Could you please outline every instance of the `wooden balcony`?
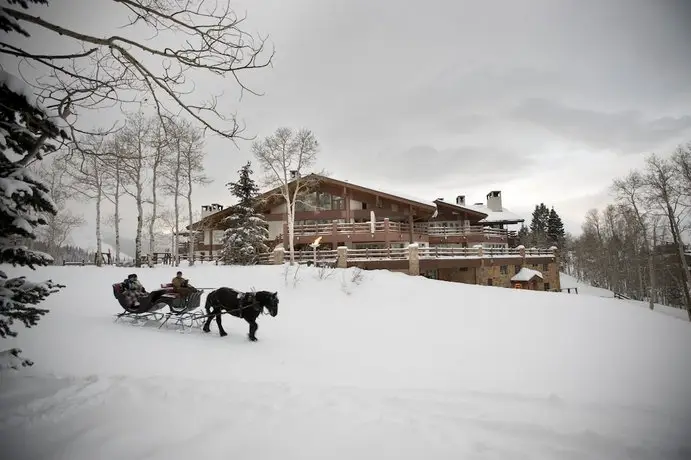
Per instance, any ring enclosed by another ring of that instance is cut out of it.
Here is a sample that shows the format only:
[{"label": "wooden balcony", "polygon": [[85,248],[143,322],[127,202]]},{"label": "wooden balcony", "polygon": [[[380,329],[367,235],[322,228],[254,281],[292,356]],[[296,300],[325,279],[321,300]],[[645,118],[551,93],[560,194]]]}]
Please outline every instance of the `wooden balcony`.
[{"label": "wooden balcony", "polygon": [[[489,260],[496,259],[507,260],[524,258],[537,260],[544,262],[554,258],[556,254],[554,250],[541,248],[532,248],[521,250],[517,248],[473,248],[421,247],[417,251],[420,260],[462,259],[469,260]],[[362,249],[347,249],[347,261],[396,260],[409,260],[409,248],[364,248]],[[307,249],[295,251],[295,261],[300,262],[311,262],[316,258],[317,262],[335,263],[338,258],[338,250],[322,249],[317,250]],[[261,263],[271,264],[274,256],[270,253],[260,255]],[[289,257],[286,252],[285,257]]]},{"label": "wooden balcony", "polygon": [[[335,222],[327,224],[302,224],[294,226],[295,244],[310,244],[318,237],[322,236],[321,243],[341,244],[349,242],[357,243],[376,242],[410,242],[412,232],[413,241],[428,241],[428,235],[418,232],[417,228],[406,223],[385,220],[373,223],[339,223]],[[284,223],[283,236],[288,234],[287,224]]]},{"label": "wooden balcony", "polygon": [[[361,243],[366,242],[378,242],[382,243],[415,241],[433,244],[466,244],[471,245],[483,243],[507,243],[515,237],[515,233],[504,229],[496,229],[479,226],[448,226],[432,223],[413,224],[412,228],[408,223],[390,221],[386,219],[382,221],[361,223],[338,223],[303,225],[294,225],[295,244],[303,244],[310,243],[321,235],[321,243],[332,243],[341,244],[347,242]],[[288,235],[287,224],[284,224],[283,235]]]}]

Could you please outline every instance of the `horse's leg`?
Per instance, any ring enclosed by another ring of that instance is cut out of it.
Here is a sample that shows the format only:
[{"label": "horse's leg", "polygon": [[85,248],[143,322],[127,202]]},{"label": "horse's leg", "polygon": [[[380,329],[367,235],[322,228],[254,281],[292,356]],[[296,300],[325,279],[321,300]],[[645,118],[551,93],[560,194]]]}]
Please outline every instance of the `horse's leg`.
[{"label": "horse's leg", "polygon": [[207,317],[203,326],[203,330],[206,334],[210,332],[210,324],[213,318],[211,314],[211,308],[208,302],[205,306],[205,310],[207,315]]},{"label": "horse's leg", "polygon": [[227,336],[227,334],[223,328],[222,323],[222,309],[219,308],[216,315],[216,320],[219,331],[221,337]]},{"label": "horse's leg", "polygon": [[249,332],[248,337],[250,341],[257,341],[256,334],[256,333],[258,329],[258,325],[256,322],[256,316],[254,315],[249,315],[243,318],[249,323]]}]

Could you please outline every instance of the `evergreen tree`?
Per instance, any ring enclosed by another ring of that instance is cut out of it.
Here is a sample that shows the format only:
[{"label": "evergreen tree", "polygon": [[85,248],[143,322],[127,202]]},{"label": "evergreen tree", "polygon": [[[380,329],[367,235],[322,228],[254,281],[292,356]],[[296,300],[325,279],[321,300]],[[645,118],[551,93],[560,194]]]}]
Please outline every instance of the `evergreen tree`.
[{"label": "evergreen tree", "polygon": [[552,207],[549,213],[547,224],[547,235],[551,243],[557,245],[558,247],[562,247],[565,236],[565,232],[563,223],[560,217],[553,207]]},{"label": "evergreen tree", "polygon": [[239,181],[228,184],[232,195],[238,199],[238,203],[231,208],[231,214],[226,220],[228,227],[225,232],[221,258],[225,264],[251,265],[258,263],[258,255],[269,251],[266,241],[268,237],[268,225],[261,214],[256,213],[256,199],[259,189],[252,177],[251,163],[249,162],[239,170]]},{"label": "evergreen tree", "polygon": [[517,233],[518,244],[521,245],[525,245],[523,246],[529,245],[530,237],[530,233],[528,227],[527,227],[522,223],[521,222],[521,226]]},{"label": "evergreen tree", "polygon": [[[39,107],[32,93],[15,77],[0,70],[0,169],[0,262],[29,267],[44,266],[53,263],[53,258],[47,254],[29,249],[22,241],[36,240],[36,227],[47,224],[46,216],[57,214],[56,206],[49,196],[49,188],[29,170],[28,164],[41,159],[43,155],[57,150],[54,140],[67,137],[65,131],[60,129],[56,118],[49,117],[45,110]],[[49,281],[38,283],[29,282],[24,276],[10,278],[4,271],[0,270],[0,338],[15,337],[17,333],[12,327],[16,320],[28,327],[33,327],[48,310],[34,307],[63,286]],[[0,353],[0,368],[10,367],[16,369],[34,364],[29,360],[20,357],[21,350],[14,348]],[[15,30],[12,25],[0,20],[0,29]]]},{"label": "evergreen tree", "polygon": [[544,203],[540,203],[540,205],[536,205],[532,215],[532,218],[530,226],[530,230],[533,244],[538,246],[544,244],[547,238],[549,210]]}]

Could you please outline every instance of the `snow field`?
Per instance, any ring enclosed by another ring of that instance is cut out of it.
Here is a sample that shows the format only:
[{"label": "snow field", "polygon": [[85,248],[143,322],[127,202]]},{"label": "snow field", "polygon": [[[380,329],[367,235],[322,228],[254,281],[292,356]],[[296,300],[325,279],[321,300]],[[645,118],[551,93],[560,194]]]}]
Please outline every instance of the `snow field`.
[{"label": "snow field", "polygon": [[[221,339],[213,322],[211,334],[114,323],[112,315],[121,311],[109,288],[135,270],[148,290],[172,279],[177,268],[45,267],[30,275],[36,281],[49,278],[69,286],[44,302],[51,311],[34,329],[19,329],[20,337],[3,341],[6,347],[19,346],[36,365],[19,373],[3,374],[0,384],[0,437],[14,441],[6,446],[12,458],[190,458],[226,458],[243,455],[258,458],[490,458],[683,458],[691,453],[691,362],[686,358],[691,345],[691,324],[614,299],[447,283],[383,271],[363,271],[360,284],[352,282],[354,270],[335,270],[324,280],[320,269],[300,267],[296,276],[281,266],[223,267],[204,265],[181,269],[195,286],[279,291],[279,316],[260,316],[257,344],[248,342],[246,322],[226,316],[223,323],[230,336]],[[7,268],[9,274],[31,271]]]}]

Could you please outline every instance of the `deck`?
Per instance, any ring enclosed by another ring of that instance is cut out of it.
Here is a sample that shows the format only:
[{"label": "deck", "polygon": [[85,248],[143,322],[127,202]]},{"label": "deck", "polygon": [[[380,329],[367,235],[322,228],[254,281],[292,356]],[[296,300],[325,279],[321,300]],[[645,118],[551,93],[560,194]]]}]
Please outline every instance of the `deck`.
[{"label": "deck", "polygon": [[[303,224],[294,226],[295,244],[310,243],[317,237],[322,236],[321,242],[335,244],[347,242],[359,243],[368,242],[379,242],[383,243],[415,241],[436,244],[448,243],[453,244],[489,242],[487,243],[506,243],[517,236],[513,231],[476,226],[451,226],[431,223],[413,224],[385,220],[376,222],[355,223]],[[288,235],[287,224],[284,224],[283,235]]]},{"label": "deck", "polygon": [[[475,260],[510,259],[514,258],[519,259],[523,257],[521,250],[514,248],[455,248],[433,247],[420,247],[417,252],[420,260],[458,259]],[[408,260],[409,248],[396,248],[374,249],[368,248],[366,249],[347,249],[347,261],[398,260]],[[335,263],[338,258],[338,250],[316,250],[303,250],[295,252],[295,261],[300,262],[312,262]],[[524,249],[526,258],[549,259],[556,257],[556,253],[549,249],[533,249]],[[261,255],[260,261],[266,264],[271,263],[273,255],[270,253]],[[286,251],[286,258],[289,256]]]}]

